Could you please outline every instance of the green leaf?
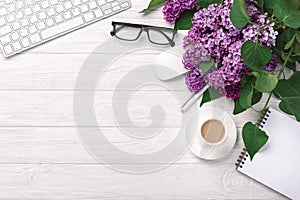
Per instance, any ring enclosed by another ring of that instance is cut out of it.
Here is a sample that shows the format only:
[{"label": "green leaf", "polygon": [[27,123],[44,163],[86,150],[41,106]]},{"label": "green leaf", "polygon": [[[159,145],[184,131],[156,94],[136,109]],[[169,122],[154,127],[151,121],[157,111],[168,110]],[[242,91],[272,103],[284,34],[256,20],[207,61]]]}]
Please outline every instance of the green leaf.
[{"label": "green leaf", "polygon": [[288,80],[282,79],[284,80],[279,80],[279,82],[277,86],[274,91],[274,93],[276,97],[281,99],[281,101],[279,105],[279,108],[284,112],[291,115],[294,115],[299,122],[300,120],[300,72],[296,71]]},{"label": "green leaf", "polygon": [[147,8],[139,12],[141,13],[145,13],[150,11],[161,5],[166,1],[164,0],[151,0]]},{"label": "green leaf", "polygon": [[203,93],[202,99],[200,105],[200,107],[205,103],[209,102],[218,98],[222,96],[221,95],[217,89],[210,87]]},{"label": "green leaf", "polygon": [[205,73],[211,69],[214,64],[214,59],[212,58],[207,62],[201,62],[200,65],[200,69],[201,69],[203,73]]},{"label": "green leaf", "polygon": [[246,110],[248,109],[244,109],[241,105],[240,106],[239,99],[235,99],[234,102],[234,107],[233,114],[236,115],[241,113],[245,111]]},{"label": "green leaf", "polygon": [[279,107],[282,111],[288,114],[293,115],[296,117],[297,121],[300,121],[300,96],[294,96],[290,97],[283,97],[281,103],[280,101]]},{"label": "green leaf", "polygon": [[250,20],[246,7],[245,0],[234,0],[230,13],[230,19],[233,25],[238,28],[243,28]]},{"label": "green leaf", "polygon": [[289,1],[285,0],[277,0],[273,8],[274,12],[274,14],[278,19],[282,20],[284,24],[295,29],[298,29],[300,26],[300,10],[299,10],[291,5]]},{"label": "green leaf", "polygon": [[287,28],[279,34],[276,39],[276,49],[283,49],[285,44],[288,43],[293,36],[294,35],[298,33],[297,29]]},{"label": "green leaf", "polygon": [[274,91],[274,93],[277,98],[288,97],[296,96],[300,96],[300,72],[298,71],[296,71],[288,80],[284,80],[286,79],[279,80],[278,84]]},{"label": "green leaf", "polygon": [[295,71],[296,71],[296,62],[295,61],[293,62],[288,61],[286,65],[286,67],[287,67],[292,70]]},{"label": "green leaf", "polygon": [[252,72],[252,73],[256,78],[254,87],[257,91],[262,92],[270,92],[276,88],[278,82],[278,78],[269,72],[261,70],[257,72]]},{"label": "green leaf", "polygon": [[223,0],[196,0],[198,4],[201,8],[207,8],[209,5],[214,4],[222,4],[223,2]]},{"label": "green leaf", "polygon": [[264,69],[262,68],[270,61],[272,54],[270,49],[266,46],[261,45],[253,42],[249,40],[242,45],[242,47],[241,51],[242,57],[247,66],[254,70]]},{"label": "green leaf", "polygon": [[264,11],[267,11],[271,17],[272,13],[273,15],[273,10],[274,4],[277,2],[274,0],[264,0]]},{"label": "green leaf", "polygon": [[284,50],[286,50],[290,48],[293,44],[295,40],[296,36],[295,34],[288,43],[284,46]]},{"label": "green leaf", "polygon": [[299,32],[296,36],[297,41],[300,45],[300,35]]},{"label": "green leaf", "polygon": [[253,89],[253,83],[254,82],[250,81],[242,88],[241,94],[240,92],[239,103],[240,104],[242,108],[247,109],[251,107],[252,105]]},{"label": "green leaf", "polygon": [[261,130],[254,124],[250,122],[247,122],[243,127],[242,131],[242,135],[245,146],[247,151],[249,155],[251,160],[253,159],[255,154],[265,145],[268,140],[268,137],[265,132]]},{"label": "green leaf", "polygon": [[256,104],[260,101],[262,97],[262,93],[254,89],[252,101],[252,106]]},{"label": "green leaf", "polygon": [[179,30],[189,30],[192,26],[192,20],[193,16],[196,11],[194,10],[187,10],[182,13],[181,13],[180,17],[176,20],[174,29]]},{"label": "green leaf", "polygon": [[300,8],[300,1],[298,0],[291,0],[289,1],[291,6],[292,7],[299,10]]},{"label": "green leaf", "polygon": [[262,13],[264,10],[264,0],[257,0],[258,7],[259,7]]},{"label": "green leaf", "polygon": [[[243,112],[248,109],[243,108],[240,104],[239,98],[237,99],[235,99],[234,102],[234,109],[233,114],[235,115]],[[252,107],[254,105],[260,101],[262,97],[262,93],[257,91],[257,90],[254,89],[253,91],[253,95],[251,103]]]}]

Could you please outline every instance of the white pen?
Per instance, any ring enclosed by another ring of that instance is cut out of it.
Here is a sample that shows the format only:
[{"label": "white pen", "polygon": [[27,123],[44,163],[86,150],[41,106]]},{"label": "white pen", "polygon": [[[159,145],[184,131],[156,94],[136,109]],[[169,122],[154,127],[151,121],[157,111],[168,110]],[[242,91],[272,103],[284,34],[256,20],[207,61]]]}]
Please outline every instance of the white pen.
[{"label": "white pen", "polygon": [[190,108],[203,94],[209,87],[209,86],[207,83],[201,90],[196,93],[190,98],[185,102],[181,109],[182,112],[184,112]]}]

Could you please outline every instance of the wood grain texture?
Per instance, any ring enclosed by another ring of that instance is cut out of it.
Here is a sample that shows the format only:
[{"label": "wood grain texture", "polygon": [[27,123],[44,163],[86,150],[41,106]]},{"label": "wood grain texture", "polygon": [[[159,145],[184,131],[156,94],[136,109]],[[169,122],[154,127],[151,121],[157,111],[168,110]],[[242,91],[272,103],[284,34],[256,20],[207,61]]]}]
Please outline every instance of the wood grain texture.
[{"label": "wood grain texture", "polygon": [[[221,160],[209,161],[200,160],[187,150],[178,161],[170,166],[159,171],[140,175],[127,174],[116,171],[96,161],[84,148],[77,132],[77,125],[74,120],[73,99],[73,93],[78,73],[87,57],[102,43],[110,38],[111,20],[132,22],[171,27],[168,23],[164,22],[162,14],[159,9],[145,16],[137,13],[148,5],[148,1],[133,0],[133,5],[132,9],[77,31],[9,59],[0,58],[0,199],[14,200],[51,199],[84,199],[179,199],[285,199],[281,195],[235,171],[234,164],[243,145],[240,135],[242,126],[246,121],[257,119],[254,111],[248,111],[238,116],[232,116],[237,126],[238,132],[237,142],[231,152]],[[144,141],[126,136],[116,127],[111,107],[111,100],[117,81],[130,70],[120,66],[106,71],[106,76],[101,86],[96,88],[95,97],[95,111],[98,124],[111,144],[127,152],[151,152],[169,144],[180,125],[177,121],[180,117],[180,105],[171,98],[165,97],[165,90],[155,87],[149,87],[139,92],[132,101],[135,106],[129,108],[132,119],[136,124],[144,125],[150,122],[148,104],[155,104],[155,100],[149,101],[149,95],[155,97],[160,100],[160,104],[167,112],[166,117],[168,121],[162,138]],[[140,65],[147,63],[145,58],[149,55],[136,53],[135,62]],[[187,92],[184,83],[175,90],[180,93]],[[135,77],[142,77],[148,71],[137,71]],[[91,90],[86,84],[78,89],[83,92]],[[78,125],[88,130],[93,124],[87,123]],[[124,101],[116,101],[116,106],[124,106]],[[129,88],[125,85],[118,89],[125,92]],[[111,52],[100,52],[98,56],[105,56]],[[275,108],[278,102],[272,99],[271,103]],[[232,103],[226,109],[231,114]],[[153,56],[158,52],[148,52]],[[155,166],[160,163],[151,163]],[[122,165],[117,162],[113,164]]]}]

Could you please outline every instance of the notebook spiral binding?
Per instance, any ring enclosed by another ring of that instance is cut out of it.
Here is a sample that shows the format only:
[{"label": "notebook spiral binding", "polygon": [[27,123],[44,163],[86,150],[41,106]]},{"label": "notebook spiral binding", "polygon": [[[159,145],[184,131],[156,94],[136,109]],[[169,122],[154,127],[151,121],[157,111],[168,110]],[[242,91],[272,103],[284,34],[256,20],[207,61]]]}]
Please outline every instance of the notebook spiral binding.
[{"label": "notebook spiral binding", "polygon": [[[267,120],[269,116],[269,114],[272,112],[268,109],[270,108],[266,108],[262,114],[260,118],[259,117],[256,123],[257,127],[261,129],[261,127],[262,129]],[[244,167],[243,166],[244,162],[248,156],[246,149],[247,148],[243,148],[243,149],[240,154],[238,159],[237,160],[236,164],[235,162],[236,168],[236,169]]]}]

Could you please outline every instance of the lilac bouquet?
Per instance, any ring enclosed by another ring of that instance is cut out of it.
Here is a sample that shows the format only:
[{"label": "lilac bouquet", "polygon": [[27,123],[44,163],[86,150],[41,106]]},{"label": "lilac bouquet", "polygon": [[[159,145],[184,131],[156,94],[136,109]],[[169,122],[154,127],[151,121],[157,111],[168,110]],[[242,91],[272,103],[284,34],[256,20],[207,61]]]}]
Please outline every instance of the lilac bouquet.
[{"label": "lilac bouquet", "polygon": [[[202,89],[207,83],[212,88],[204,93],[201,105],[206,102],[222,95],[234,100],[235,106],[233,113],[238,114],[250,108],[262,115],[268,104],[270,99],[273,94],[281,100],[279,107],[283,112],[294,116],[300,122],[300,74],[297,70],[295,63],[300,61],[300,1],[296,0],[152,0],[147,8],[142,12],[147,12],[163,3],[163,13],[165,21],[175,24],[175,29],[182,29],[189,30],[183,41],[185,52],[182,59],[183,67],[190,70],[184,81],[191,92],[196,92]],[[244,125],[242,134],[245,145],[251,159],[268,140],[268,136],[250,121]],[[268,93],[268,97],[262,109],[258,111],[252,107],[261,100],[263,93]],[[287,80],[283,71],[287,68],[293,71],[292,76]],[[214,89],[219,95],[212,97],[209,92]]]}]

